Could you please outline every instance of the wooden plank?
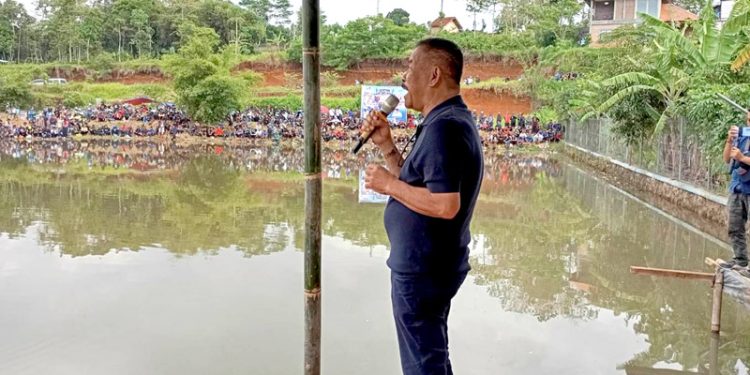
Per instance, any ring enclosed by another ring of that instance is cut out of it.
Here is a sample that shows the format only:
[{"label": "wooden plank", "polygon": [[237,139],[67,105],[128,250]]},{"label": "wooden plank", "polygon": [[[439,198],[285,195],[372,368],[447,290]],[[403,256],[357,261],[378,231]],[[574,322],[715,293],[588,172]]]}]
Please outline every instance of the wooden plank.
[{"label": "wooden plank", "polygon": [[709,281],[713,280],[715,275],[712,273],[708,273],[688,271],[666,269],[632,266],[630,268],[630,272],[636,274],[657,276],[670,277],[689,279],[696,279]]}]

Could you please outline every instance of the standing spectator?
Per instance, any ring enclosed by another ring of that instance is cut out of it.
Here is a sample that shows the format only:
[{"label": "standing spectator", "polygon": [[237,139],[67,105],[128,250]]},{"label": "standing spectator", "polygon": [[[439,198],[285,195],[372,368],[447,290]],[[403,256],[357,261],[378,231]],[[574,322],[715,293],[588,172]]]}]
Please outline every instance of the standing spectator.
[{"label": "standing spectator", "polygon": [[[732,126],[729,130],[723,153],[723,160],[731,165],[731,180],[729,188],[728,211],[728,233],[734,254],[733,260],[720,264],[722,268],[734,269],[747,272],[748,262],[748,257],[746,239],[746,226],[748,215],[750,211],[750,178],[746,177],[750,172],[750,152],[746,151],[750,148],[750,137],[739,136],[739,130],[738,126]],[[746,117],[746,124],[750,127],[750,112]]]}]

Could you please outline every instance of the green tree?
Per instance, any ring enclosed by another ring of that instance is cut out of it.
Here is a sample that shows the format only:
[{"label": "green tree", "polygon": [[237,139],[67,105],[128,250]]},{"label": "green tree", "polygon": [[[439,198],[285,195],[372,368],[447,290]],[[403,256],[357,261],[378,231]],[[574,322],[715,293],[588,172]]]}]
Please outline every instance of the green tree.
[{"label": "green tree", "polygon": [[386,18],[391,20],[398,26],[404,26],[410,22],[410,14],[402,8],[396,8],[389,12],[386,16]]},{"label": "green tree", "polygon": [[479,13],[483,13],[487,11],[491,5],[491,0],[466,0],[466,10],[473,14],[473,29],[476,30],[477,28],[477,16]]},{"label": "green tree", "polygon": [[242,6],[251,11],[267,23],[271,20],[271,4],[270,0],[242,0],[238,3]]},{"label": "green tree", "polygon": [[643,110],[656,121],[652,133],[657,134],[666,128],[672,130],[669,124],[677,115],[685,113],[687,98],[691,89],[703,86],[709,82],[717,84],[730,84],[739,78],[729,68],[733,58],[739,54],[743,44],[749,40],[745,31],[750,24],[750,14],[743,7],[747,6],[749,0],[740,0],[738,9],[719,31],[716,27],[716,17],[710,2],[705,6],[698,21],[693,25],[694,31],[688,34],[672,25],[645,14],[641,14],[646,31],[653,39],[653,48],[650,58],[640,64],[634,64],[643,67],[640,71],[629,72],[617,75],[602,82],[605,87],[616,88],[615,92],[600,106],[600,111],[604,112],[637,94],[646,93],[656,95],[660,104],[656,108],[649,103],[643,103]]},{"label": "green tree", "polygon": [[540,47],[555,45],[558,41],[567,40],[572,44],[579,41],[581,34],[588,31],[587,25],[583,13],[583,2],[576,0],[561,0],[553,1],[535,0],[531,1],[521,0],[503,0],[495,4],[502,4],[502,9],[495,17],[495,26],[496,30],[509,33],[518,32],[531,32]]},{"label": "green tree", "polygon": [[733,61],[731,67],[734,72],[738,71],[750,61],[750,31],[746,25],[750,22],[750,3],[746,0],[739,0],[741,1],[736,1],[729,19],[724,26],[729,27],[740,34],[739,43],[743,45]]},{"label": "green tree", "polygon": [[[374,16],[351,21],[344,26],[337,25],[324,25],[321,31],[323,49],[323,64],[341,69],[345,69],[369,58],[404,58],[418,40],[427,34],[425,26],[410,24],[398,26],[390,19],[380,16]],[[296,60],[301,59],[301,41],[298,37],[288,50],[289,59]]]},{"label": "green tree", "polygon": [[80,36],[86,46],[86,60],[89,61],[91,57],[91,50],[100,51],[102,47],[103,35],[106,17],[102,8],[98,7],[91,7],[83,10],[82,21],[80,28]]},{"label": "green tree", "polygon": [[44,25],[48,29],[48,33],[51,37],[50,44],[52,50],[56,51],[59,60],[66,60],[70,62],[74,61],[76,58],[75,50],[80,46],[80,36],[78,29],[80,22],[81,5],[75,0],[39,0],[38,7],[45,17]]},{"label": "green tree", "polygon": [[122,61],[123,49],[124,46],[130,46],[129,56],[147,54],[151,51],[153,29],[151,26],[151,19],[150,15],[157,9],[155,0],[114,0],[110,8],[112,22],[108,23],[111,29],[111,35],[116,37],[118,61]]},{"label": "green tree", "polygon": [[167,58],[167,68],[173,77],[173,85],[178,97],[178,102],[186,108],[190,116],[201,122],[208,123],[214,123],[222,120],[233,110],[239,109],[242,96],[243,78],[231,76],[231,69],[236,65],[238,58],[234,52],[234,48],[227,48],[217,54],[220,43],[219,37],[215,31],[210,28],[191,26],[185,26],[181,32],[187,41],[180,49],[177,55]]},{"label": "green tree", "polygon": [[276,25],[283,26],[288,26],[291,21],[291,17],[293,13],[291,9],[291,5],[289,0],[271,0],[270,5],[270,19],[274,21]]},{"label": "green tree", "polygon": [[706,4],[706,1],[700,0],[674,0],[674,4],[679,6],[693,13],[698,14]]},{"label": "green tree", "polygon": [[208,77],[200,82],[189,90],[185,92],[181,98],[183,103],[196,120],[206,123],[214,123],[225,119],[230,112],[241,108],[240,98],[242,97],[242,86],[241,81],[228,75],[222,74],[216,74]]},{"label": "green tree", "polygon": [[23,75],[21,76],[8,76],[4,77],[0,76],[0,105],[8,105],[8,104],[21,107],[26,107],[32,104],[33,100],[33,95],[30,89],[29,80],[30,77]]},{"label": "green tree", "polygon": [[27,13],[23,5],[12,0],[7,0],[4,2],[0,1],[0,55],[6,59],[12,61],[21,59],[23,55],[22,44],[23,36],[29,34],[29,29],[33,20]]},{"label": "green tree", "polygon": [[135,47],[137,51],[138,57],[150,56],[152,48],[152,39],[153,29],[149,23],[149,16],[141,9],[135,9],[132,13],[131,23],[136,31],[131,42]]}]

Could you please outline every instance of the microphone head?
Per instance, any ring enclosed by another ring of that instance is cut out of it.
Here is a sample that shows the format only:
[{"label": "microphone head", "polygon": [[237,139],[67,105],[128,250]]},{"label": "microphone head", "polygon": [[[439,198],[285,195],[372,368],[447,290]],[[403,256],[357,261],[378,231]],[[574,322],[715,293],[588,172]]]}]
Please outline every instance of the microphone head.
[{"label": "microphone head", "polygon": [[387,115],[391,113],[395,110],[398,105],[400,101],[399,98],[392,94],[391,94],[383,101],[379,103],[379,110],[382,112]]}]

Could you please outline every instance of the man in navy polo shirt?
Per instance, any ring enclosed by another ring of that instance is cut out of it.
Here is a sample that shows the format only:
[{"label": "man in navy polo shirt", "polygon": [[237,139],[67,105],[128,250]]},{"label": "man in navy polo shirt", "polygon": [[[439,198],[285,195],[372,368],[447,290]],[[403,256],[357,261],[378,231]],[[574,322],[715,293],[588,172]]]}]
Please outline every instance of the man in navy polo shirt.
[{"label": "man in navy polo shirt", "polygon": [[391,269],[392,302],[403,372],[407,375],[445,375],[453,373],[448,353],[448,336],[447,321],[451,303],[470,268],[468,259],[470,236],[469,225],[480,188],[483,172],[482,145],[470,112],[460,96],[460,85],[463,66],[463,54],[454,43],[441,39],[427,39],[419,42],[409,59],[409,67],[404,76],[404,86],[408,91],[405,100],[408,108],[421,112],[425,117],[417,130],[412,150],[407,156],[395,146],[387,123],[371,113],[363,126],[363,133],[374,129],[372,139],[384,155],[387,166],[369,165],[366,172],[366,187],[390,196],[384,215],[385,227],[392,246],[387,264]]},{"label": "man in navy polo shirt", "polygon": [[[732,126],[729,131],[723,154],[724,161],[728,163],[732,160],[731,177],[727,207],[728,211],[728,235],[734,251],[734,259],[728,262],[722,263],[720,267],[733,269],[746,272],[748,265],[748,256],[746,242],[746,225],[750,208],[750,152],[750,137],[738,135],[740,129],[736,126]],[[746,117],[746,123],[750,127],[750,112]]]}]

